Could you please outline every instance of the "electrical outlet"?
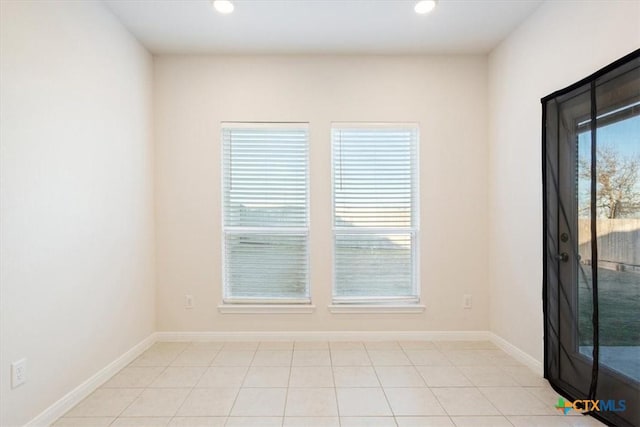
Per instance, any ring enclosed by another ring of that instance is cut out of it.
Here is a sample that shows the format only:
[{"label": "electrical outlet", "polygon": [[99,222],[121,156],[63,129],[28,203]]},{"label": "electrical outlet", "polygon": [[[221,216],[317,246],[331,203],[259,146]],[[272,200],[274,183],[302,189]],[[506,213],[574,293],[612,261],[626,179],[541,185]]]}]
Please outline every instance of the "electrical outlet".
[{"label": "electrical outlet", "polygon": [[25,358],[19,360],[12,363],[11,366],[11,387],[15,388],[25,383],[26,381],[26,367],[27,369],[26,362],[27,362]]},{"label": "electrical outlet", "polygon": [[467,309],[471,309],[472,307],[472,295],[468,294],[464,294],[466,295],[463,295],[463,308]]},{"label": "electrical outlet", "polygon": [[185,308],[188,309],[192,309],[194,306],[194,302],[193,295],[187,294],[185,296]]}]

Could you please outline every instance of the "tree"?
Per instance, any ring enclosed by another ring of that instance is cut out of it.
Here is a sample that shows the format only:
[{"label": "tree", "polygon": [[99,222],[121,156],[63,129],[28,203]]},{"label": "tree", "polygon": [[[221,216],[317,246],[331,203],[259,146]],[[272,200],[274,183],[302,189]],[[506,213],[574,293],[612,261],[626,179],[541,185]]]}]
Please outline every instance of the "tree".
[{"label": "tree", "polygon": [[[596,199],[598,214],[610,219],[634,216],[640,213],[640,156],[626,157],[610,145],[606,144],[597,147],[597,194]],[[581,157],[579,161],[579,178],[591,182],[591,166],[590,159]],[[581,210],[589,212],[589,197],[586,197],[586,204]]]}]

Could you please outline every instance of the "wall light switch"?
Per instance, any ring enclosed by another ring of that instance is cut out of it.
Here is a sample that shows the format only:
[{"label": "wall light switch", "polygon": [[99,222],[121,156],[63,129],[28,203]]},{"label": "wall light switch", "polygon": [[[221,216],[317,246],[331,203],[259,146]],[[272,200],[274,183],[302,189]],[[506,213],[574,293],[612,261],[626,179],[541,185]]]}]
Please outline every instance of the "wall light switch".
[{"label": "wall light switch", "polygon": [[19,360],[12,363],[11,366],[11,387],[15,388],[25,383],[26,381],[26,369],[27,367],[26,362],[27,362],[25,358]]},{"label": "wall light switch", "polygon": [[185,296],[185,308],[188,309],[192,309],[194,306],[194,300],[193,295],[187,294]]},{"label": "wall light switch", "polygon": [[472,307],[472,295],[468,294],[465,294],[463,297],[463,308],[467,309],[471,309]]}]

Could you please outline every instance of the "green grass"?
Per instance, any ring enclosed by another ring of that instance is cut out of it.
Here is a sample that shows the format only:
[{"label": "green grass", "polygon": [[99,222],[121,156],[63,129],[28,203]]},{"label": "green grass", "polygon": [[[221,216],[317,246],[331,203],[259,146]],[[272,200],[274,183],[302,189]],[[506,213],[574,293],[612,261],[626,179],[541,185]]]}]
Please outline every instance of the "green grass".
[{"label": "green grass", "polygon": [[[600,346],[640,346],[640,273],[608,270],[600,268],[598,272],[599,280],[599,306]],[[588,284],[581,278],[579,288],[579,319],[580,345],[592,345],[592,309],[591,274],[590,267],[584,266]]]}]

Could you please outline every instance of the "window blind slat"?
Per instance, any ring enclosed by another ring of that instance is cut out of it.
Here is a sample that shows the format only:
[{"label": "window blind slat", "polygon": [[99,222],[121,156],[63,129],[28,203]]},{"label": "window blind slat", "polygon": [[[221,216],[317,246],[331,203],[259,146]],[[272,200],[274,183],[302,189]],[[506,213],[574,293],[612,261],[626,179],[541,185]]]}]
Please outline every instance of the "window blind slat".
[{"label": "window blind slat", "polygon": [[225,269],[224,292],[226,302],[248,302],[309,301],[307,248],[308,230],[308,183],[307,170],[308,137],[306,129],[279,129],[275,123],[273,127],[262,125],[255,128],[223,128],[223,217],[225,233]]},{"label": "window blind slat", "polygon": [[415,258],[417,225],[417,128],[409,127],[401,129],[391,125],[387,127],[379,126],[370,129],[341,127],[332,129],[333,164],[333,182],[335,275],[334,302],[339,303],[396,299],[397,298],[417,299]]}]

